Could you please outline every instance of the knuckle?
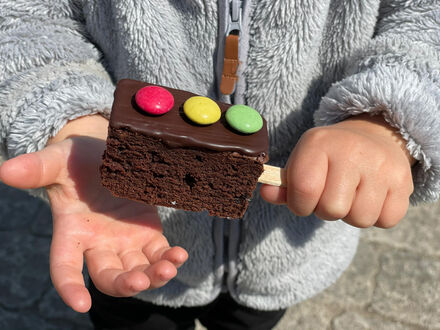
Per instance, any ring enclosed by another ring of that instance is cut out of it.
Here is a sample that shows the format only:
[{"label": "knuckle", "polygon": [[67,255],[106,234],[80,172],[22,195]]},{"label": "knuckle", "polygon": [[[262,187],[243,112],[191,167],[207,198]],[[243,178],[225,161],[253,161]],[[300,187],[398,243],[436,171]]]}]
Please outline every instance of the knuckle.
[{"label": "knuckle", "polygon": [[388,158],[388,154],[382,150],[380,149],[375,151],[374,155],[371,156],[373,161],[375,165],[375,168],[378,173],[388,173],[388,164],[389,166]]},{"label": "knuckle", "polygon": [[320,142],[327,138],[328,134],[328,128],[324,127],[313,127],[308,130],[303,134],[301,139],[306,140],[310,143],[315,144],[320,144]]},{"label": "knuckle", "polygon": [[330,204],[321,205],[323,204],[318,204],[318,206],[315,211],[315,214],[320,218],[324,220],[335,220],[342,219],[347,216],[347,215],[349,211],[348,207],[344,205],[341,203],[328,203]]},{"label": "knuckle", "polygon": [[408,198],[402,199],[397,203],[399,204],[394,204],[393,208],[388,207],[386,211],[381,214],[376,224],[377,227],[384,228],[389,228],[393,227],[399,223],[406,215],[408,209],[409,203],[409,199]]},{"label": "knuckle", "polygon": [[356,227],[361,228],[368,228],[372,226],[377,222],[379,215],[380,210],[376,212],[372,210],[371,211],[371,212],[364,210],[355,209],[350,212],[343,220],[349,224]]},{"label": "knuckle", "polygon": [[398,168],[400,169],[396,169],[392,172],[393,174],[392,181],[393,179],[392,186],[391,185],[393,191],[394,190],[400,194],[407,196],[411,195],[413,193],[414,189],[414,185],[411,171],[408,167],[408,169],[404,168]]},{"label": "knuckle", "polygon": [[415,188],[414,185],[413,181],[411,179],[408,189],[408,195],[412,195],[414,191]]},{"label": "knuckle", "polygon": [[313,209],[308,208],[301,205],[300,205],[289,203],[287,205],[290,211],[294,214],[302,217],[310,215],[313,211]]},{"label": "knuckle", "polygon": [[394,178],[397,184],[398,184],[401,186],[407,185],[409,181],[410,182],[412,183],[412,174],[409,167],[408,168],[404,167],[400,167],[394,170]]},{"label": "knuckle", "polygon": [[353,217],[347,216],[349,217],[344,218],[344,221],[348,223],[353,226],[360,228],[367,228],[371,227],[376,224],[377,220],[377,218],[373,217]]},{"label": "knuckle", "polygon": [[395,217],[380,217],[376,223],[375,222],[375,226],[379,228],[388,229],[393,227],[398,224],[398,222],[402,219],[399,217],[393,216]]},{"label": "knuckle", "polygon": [[358,227],[361,228],[369,228],[373,226],[377,223],[377,217],[370,218],[366,217],[367,218],[360,219],[359,224],[358,222]]},{"label": "knuckle", "polygon": [[385,229],[389,229],[393,227],[398,223],[396,222],[397,223],[390,222],[378,221],[375,225],[375,227]]},{"label": "knuckle", "polygon": [[408,186],[409,194],[411,195],[414,191],[415,187],[414,186],[414,181],[412,176],[412,172],[411,174],[411,177],[409,181],[407,182],[409,182]]}]

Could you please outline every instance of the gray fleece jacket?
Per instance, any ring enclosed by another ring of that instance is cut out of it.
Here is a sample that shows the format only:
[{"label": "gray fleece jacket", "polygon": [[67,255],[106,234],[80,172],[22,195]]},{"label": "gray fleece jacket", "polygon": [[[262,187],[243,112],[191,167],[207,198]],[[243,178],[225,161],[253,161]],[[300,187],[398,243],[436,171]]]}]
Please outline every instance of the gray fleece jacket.
[{"label": "gray fleece jacket", "polygon": [[[240,78],[233,97],[219,96],[217,89],[222,62],[222,46],[230,15],[227,0],[44,0],[0,0],[0,143],[3,156],[10,157],[38,150],[69,120],[88,114],[98,113],[109,116],[115,82],[122,78],[131,78],[169,86],[236,103],[245,103],[259,110],[268,121],[271,164],[282,166],[303,132],[316,125],[326,125],[363,112],[379,113],[406,138],[409,152],[419,161],[413,170],[415,189],[411,201],[433,201],[439,197],[440,130],[440,0],[243,0],[240,40]],[[140,293],[139,298],[163,305],[176,306],[193,306],[207,304],[226,288],[240,304],[264,310],[283,308],[312,296],[332,284],[350,263],[357,246],[359,231],[341,221],[324,222],[314,217],[300,218],[290,213],[286,207],[271,205],[260,200],[256,192],[251,205],[243,220],[233,221],[209,217],[204,213],[194,213],[162,208],[161,212],[165,234],[171,244],[187,248],[190,257],[175,279],[162,288]]]}]

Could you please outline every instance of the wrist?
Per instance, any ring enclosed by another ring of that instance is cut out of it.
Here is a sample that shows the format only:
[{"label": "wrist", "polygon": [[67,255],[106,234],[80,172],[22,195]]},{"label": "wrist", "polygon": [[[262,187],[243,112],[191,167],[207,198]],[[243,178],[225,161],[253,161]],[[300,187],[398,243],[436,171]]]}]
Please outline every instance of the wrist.
[{"label": "wrist", "polygon": [[107,138],[108,128],[108,120],[100,115],[96,114],[97,115],[84,116],[70,121],[53,137],[48,141],[47,145],[59,142],[69,138],[73,136],[86,136],[93,137],[99,139],[105,140]]},{"label": "wrist", "polygon": [[388,124],[382,115],[376,115],[372,116],[366,113],[367,114],[362,114],[351,117],[335,125],[346,127],[349,127],[365,134],[373,135],[381,138],[389,143],[393,143],[397,146],[403,151],[411,166],[415,164],[416,160],[411,156],[406,146],[407,142],[398,131],[397,129]]}]

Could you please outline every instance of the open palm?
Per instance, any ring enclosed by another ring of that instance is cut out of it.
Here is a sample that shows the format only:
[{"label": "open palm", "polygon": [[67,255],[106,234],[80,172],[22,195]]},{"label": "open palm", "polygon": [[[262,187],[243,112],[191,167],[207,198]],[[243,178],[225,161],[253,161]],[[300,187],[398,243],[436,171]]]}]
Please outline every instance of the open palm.
[{"label": "open palm", "polygon": [[177,274],[177,270],[186,260],[188,256],[185,250],[179,247],[170,247],[162,232],[161,223],[155,207],[114,197],[100,184],[99,166],[105,145],[105,140],[90,137],[78,136],[50,145],[41,151],[16,157],[4,163],[0,169],[0,177],[3,182],[16,188],[28,188],[47,187],[53,216],[53,234],[50,259],[50,267],[52,282],[65,303],[80,312],[87,312],[92,304],[82,276],[83,258],[86,262],[90,276],[97,288],[104,293],[114,296],[132,296],[146,289],[159,287],[164,285]]}]

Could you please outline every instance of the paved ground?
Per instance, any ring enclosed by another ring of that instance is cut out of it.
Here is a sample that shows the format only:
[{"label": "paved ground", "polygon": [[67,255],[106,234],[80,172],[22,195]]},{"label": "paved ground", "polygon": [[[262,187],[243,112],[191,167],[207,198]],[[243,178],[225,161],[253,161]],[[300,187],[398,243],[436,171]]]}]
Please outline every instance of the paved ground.
[{"label": "paved ground", "polygon": [[[387,230],[373,229],[364,230],[358,252],[353,263],[340,280],[327,290],[310,300],[291,308],[275,330],[298,329],[302,330],[337,329],[351,330],[362,329],[388,330],[395,329],[440,329],[440,203],[412,208],[405,219],[395,228]],[[26,193],[0,185],[0,329],[14,330],[77,329],[91,329],[88,317],[70,311],[60,300],[51,286],[48,271],[48,256],[51,232],[50,215],[48,207],[42,202],[29,196]]]}]

